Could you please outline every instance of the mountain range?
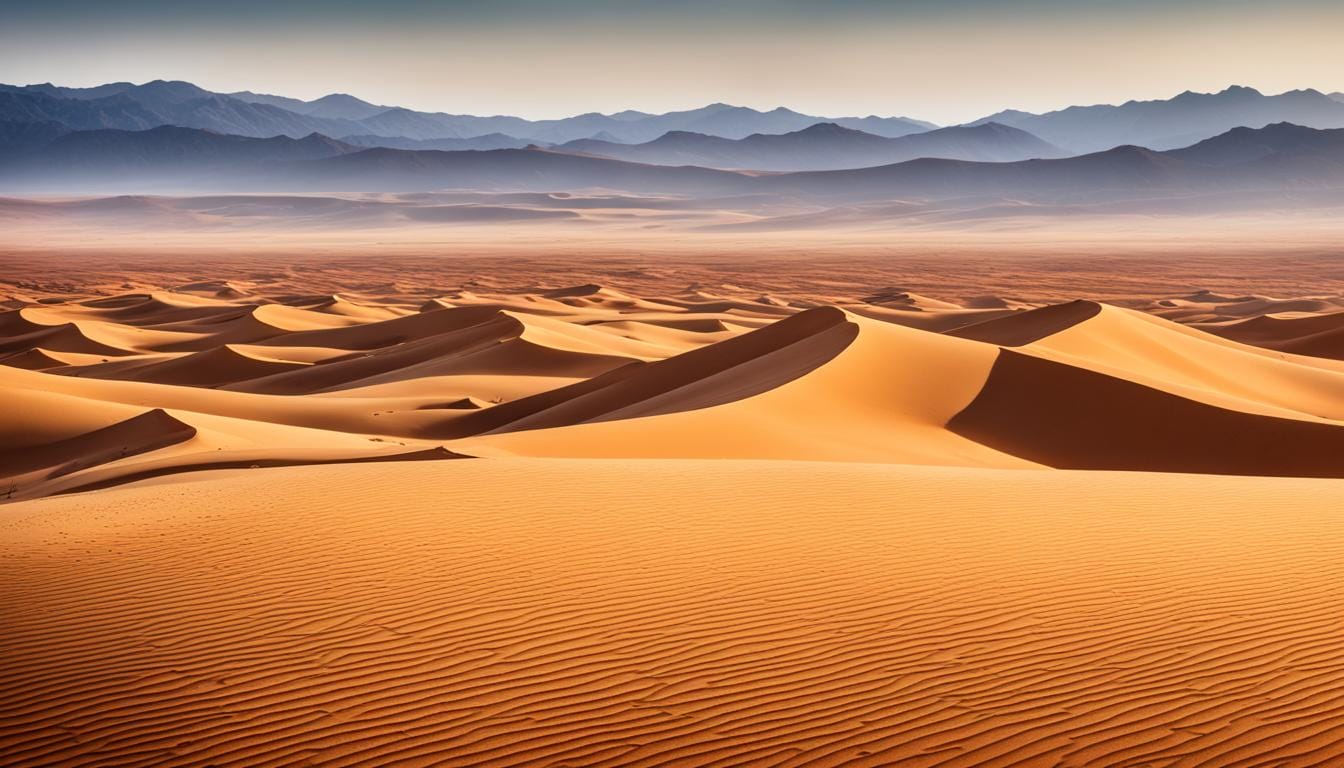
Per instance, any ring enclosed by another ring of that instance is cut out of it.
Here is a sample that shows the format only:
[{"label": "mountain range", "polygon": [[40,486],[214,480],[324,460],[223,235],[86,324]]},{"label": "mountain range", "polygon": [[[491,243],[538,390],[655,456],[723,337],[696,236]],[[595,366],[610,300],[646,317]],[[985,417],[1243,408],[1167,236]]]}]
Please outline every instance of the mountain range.
[{"label": "mountain range", "polygon": [[1183,147],[1238,127],[1260,128],[1273,123],[1286,122],[1316,128],[1344,128],[1344,102],[1337,93],[1329,96],[1313,89],[1297,90],[1275,95],[1265,95],[1252,88],[1233,86],[1218,93],[1207,94],[1188,91],[1168,100],[1132,101],[1119,105],[1076,106],[1042,114],[1008,110],[974,121],[971,125],[994,122],[1025,130],[1046,141],[1074,153],[1091,152],[1128,144],[1162,150]]},{"label": "mountain range", "polygon": [[358,151],[357,147],[315,133],[299,139],[280,136],[261,138],[231,135],[174,126],[161,126],[143,131],[104,129],[64,133],[25,158],[20,166],[92,174],[172,175],[186,170],[195,173],[210,171],[223,172],[252,166],[327,158]]},{"label": "mountain range", "polygon": [[493,133],[469,138],[415,139],[403,137],[389,137],[366,134],[342,137],[342,141],[353,146],[368,148],[373,147],[414,150],[431,150],[454,151],[524,148],[533,142],[498,133]]},{"label": "mountain range", "polygon": [[1169,100],[1080,107],[1041,114],[1007,111],[970,124],[941,128],[900,118],[823,119],[783,109],[764,112],[721,104],[659,115],[630,111],[545,121],[423,113],[335,94],[311,101],[249,92],[211,93],[187,82],[156,81],[148,84],[115,83],[89,88],[0,85],[0,188],[15,193],[186,191],[406,192],[448,190],[555,192],[586,190],[693,197],[756,197],[844,204],[850,201],[971,198],[1048,202],[1232,193],[1266,195],[1344,189],[1344,96],[1305,89],[1271,96],[1236,86],[1215,94],[1186,93]]},{"label": "mountain range", "polygon": [[1344,188],[1344,129],[1323,130],[1278,123],[1261,129],[1242,128],[1183,149],[1160,152],[1130,145],[1075,157],[999,163],[925,158],[888,165],[858,169],[769,174],[740,173],[687,166],[654,166],[538,149],[446,153],[373,150],[292,165],[290,183],[312,183],[316,189],[416,189],[444,187],[521,191],[603,188],[648,194],[719,195],[788,195],[810,200],[859,201],[902,198],[941,199],[971,196],[988,196],[1040,201],[1103,200],[1138,195],[1203,193],[1224,191]]},{"label": "mountain range", "polygon": [[319,135],[262,139],[222,135],[194,129],[164,127],[138,132],[103,130],[65,133],[40,150],[0,167],[0,186],[12,191],[144,191],[146,187],[193,191],[396,192],[475,190],[494,192],[563,192],[586,190],[702,198],[751,197],[832,205],[885,200],[977,198],[1055,204],[1250,192],[1269,202],[1284,195],[1344,189],[1344,129],[1317,129],[1282,123],[1256,129],[1241,127],[1182,149],[1157,151],[1131,145],[1067,158],[990,162],[927,158],[858,169],[782,173],[740,172],[692,166],[654,165],[538,147],[476,151],[363,149]]},{"label": "mountain range", "polygon": [[[339,141],[314,132],[298,140],[284,136],[254,138],[174,126],[162,126],[142,131],[103,129],[70,132],[55,122],[37,123],[0,123],[0,138],[9,137],[10,153],[0,159],[0,179],[23,177],[48,185],[105,177],[169,183],[175,178],[210,173],[210,177],[251,172],[259,166],[348,155],[372,148],[388,150],[370,156],[382,157],[401,152],[441,154],[530,147],[500,133],[468,139],[414,140],[356,136]],[[892,139],[844,128],[832,123],[820,123],[797,132],[776,135],[757,134],[738,140],[685,132],[669,132],[656,141],[636,146],[589,140],[552,147],[554,153],[605,157],[655,165],[685,165],[777,171],[856,168],[926,157],[1004,161],[1036,157],[1058,157],[1064,153],[1019,130],[993,124],[943,129]]]},{"label": "mountain range", "polygon": [[818,123],[802,130],[784,134],[755,134],[738,140],[682,131],[671,131],[653,141],[634,145],[587,138],[559,145],[554,149],[659,165],[693,165],[713,168],[773,171],[831,170],[885,165],[924,157],[999,162],[1066,156],[1066,152],[1022,130],[994,123],[944,128],[895,138],[878,136],[831,123]]},{"label": "mountain range", "polygon": [[646,142],[675,129],[738,139],[756,133],[784,133],[829,121],[892,138],[935,128],[933,124],[906,118],[877,116],[830,118],[807,115],[780,107],[767,112],[719,103],[697,109],[656,115],[631,110],[610,115],[590,113],[563,119],[532,121],[510,116],[487,117],[420,112],[399,107],[381,107],[345,94],[334,94],[309,102],[284,97],[247,92],[213,93],[186,82],[155,81],[141,85],[116,83],[90,88],[64,88],[48,84],[22,86],[0,85],[0,121],[28,122],[55,121],[75,130],[106,128],[140,130],[165,125],[200,128],[221,133],[264,138],[279,135],[299,138],[315,132],[334,137],[373,136],[415,140],[466,139],[495,133],[534,143],[558,143],[599,135],[621,142]]},{"label": "mountain range", "polygon": [[[658,114],[629,110],[610,114],[588,113],[554,120],[530,120],[506,115],[486,116],[426,112],[368,102],[341,92],[309,101],[248,91],[214,93],[187,82],[159,80],[143,84],[117,82],[84,89],[43,84],[22,86],[0,85],[0,123],[56,123],[71,131],[107,128],[138,131],[169,124],[241,136],[301,138],[315,132],[361,146],[383,146],[405,149],[484,149],[563,144],[586,139],[621,144],[642,144],[655,141],[672,131],[738,140],[758,134],[788,134],[825,122],[887,139],[925,133],[939,126],[907,117],[829,117],[805,114],[782,107],[767,111],[719,103],[695,109]],[[1257,128],[1281,121],[1316,128],[1344,127],[1344,92],[1327,94],[1307,88],[1269,96],[1249,87],[1233,86],[1217,93],[1186,92],[1166,100],[1132,101],[1117,105],[1076,106],[1039,114],[1010,109],[969,122],[967,126],[995,123],[1027,132],[1067,153],[1080,154],[1131,144],[1159,150],[1179,148],[1237,127]],[[463,139],[455,144],[413,144]]]}]

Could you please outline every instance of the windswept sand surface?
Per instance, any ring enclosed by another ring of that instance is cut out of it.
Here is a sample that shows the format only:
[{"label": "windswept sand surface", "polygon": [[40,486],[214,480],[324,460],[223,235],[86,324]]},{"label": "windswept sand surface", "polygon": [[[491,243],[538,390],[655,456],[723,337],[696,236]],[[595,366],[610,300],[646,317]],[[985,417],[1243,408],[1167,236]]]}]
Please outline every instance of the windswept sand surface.
[{"label": "windswept sand surface", "polygon": [[819,280],[806,295],[769,292],[740,264],[735,279],[669,287],[670,274],[572,285],[538,271],[523,288],[480,279],[452,287],[395,279],[336,292],[303,291],[298,271],[102,284],[96,272],[10,283],[0,329],[0,513],[0,765],[1313,765],[1344,759],[1344,622],[1344,298],[1338,292],[1134,294],[1068,302],[1048,292],[915,291]]},{"label": "windswept sand surface", "polygon": [[1,521],[0,752],[4,765],[471,765],[662,766],[1325,765],[1344,757],[1339,724],[1344,705],[1344,518],[1339,481],[784,462],[499,460],[237,470],[10,505]]}]

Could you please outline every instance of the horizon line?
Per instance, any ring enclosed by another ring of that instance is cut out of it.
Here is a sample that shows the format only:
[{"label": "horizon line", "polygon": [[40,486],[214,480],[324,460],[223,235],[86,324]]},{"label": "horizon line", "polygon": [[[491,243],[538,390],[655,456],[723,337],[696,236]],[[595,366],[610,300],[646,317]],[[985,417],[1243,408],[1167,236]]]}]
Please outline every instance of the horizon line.
[{"label": "horizon line", "polygon": [[1216,95],[1239,89],[1250,90],[1268,97],[1298,93],[1313,92],[1325,96],[1343,92],[1311,87],[1293,88],[1275,93],[1252,86],[1232,83],[1217,91],[1199,91],[1187,89],[1171,95],[1144,98],[1132,97],[1123,101],[1111,102],[1071,103],[1040,111],[1007,107],[958,122],[938,122],[911,114],[851,112],[847,114],[813,114],[808,111],[780,104],[769,108],[714,100],[694,106],[665,109],[661,111],[628,107],[607,111],[592,109],[545,117],[526,117],[521,113],[474,111],[453,111],[395,104],[384,104],[344,91],[332,91],[308,98],[277,93],[258,91],[247,88],[228,90],[218,90],[195,81],[160,77],[140,82],[117,79],[98,81],[88,85],[61,85],[48,81],[13,86],[23,88],[46,86],[58,88],[85,89],[124,83],[139,87],[156,83],[184,83],[218,95],[231,96],[240,93],[291,99],[309,103],[332,96],[346,96],[376,107],[383,107],[388,110],[403,109],[422,113],[492,118],[499,117],[512,117],[532,122],[558,121],[590,115],[610,116],[627,112],[638,112],[653,116],[692,111],[717,106],[751,110],[762,113],[783,110],[814,117],[833,118],[867,118],[902,119],[928,123],[938,127],[953,127],[980,120],[1008,111],[1019,111],[1031,114],[1046,114],[1076,107],[1109,106],[1170,100],[1186,94]]}]

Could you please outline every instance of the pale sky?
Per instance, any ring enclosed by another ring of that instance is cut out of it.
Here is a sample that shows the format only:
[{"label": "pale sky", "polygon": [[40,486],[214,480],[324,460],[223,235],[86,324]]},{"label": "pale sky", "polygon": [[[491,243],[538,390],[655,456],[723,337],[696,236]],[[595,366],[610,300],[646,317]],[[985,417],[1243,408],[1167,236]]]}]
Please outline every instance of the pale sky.
[{"label": "pale sky", "polygon": [[1169,97],[1184,90],[1215,91],[1236,83],[1275,93],[1296,88],[1344,90],[1344,1],[1156,0],[940,0],[835,0],[825,3],[776,0],[654,2],[650,0],[442,0],[330,0],[205,2],[157,0],[51,0],[27,4],[0,0],[0,82],[83,86],[122,80],[182,79],[216,91],[250,90],[306,98],[344,91],[376,103],[459,113],[557,117],[591,111],[686,109],[718,101],[769,109],[780,105],[827,116],[906,115],[946,124],[965,121],[1008,107],[1039,111],[1075,104]]}]

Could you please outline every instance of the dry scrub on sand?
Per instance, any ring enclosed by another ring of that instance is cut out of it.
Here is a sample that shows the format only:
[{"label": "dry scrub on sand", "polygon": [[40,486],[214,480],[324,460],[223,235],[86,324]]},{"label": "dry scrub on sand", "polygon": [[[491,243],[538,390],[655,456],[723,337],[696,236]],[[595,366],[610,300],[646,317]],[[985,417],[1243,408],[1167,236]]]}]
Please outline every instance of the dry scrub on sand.
[{"label": "dry scrub on sand", "polygon": [[927,296],[897,289],[797,298],[723,284],[652,293],[594,285],[416,291],[391,283],[338,294],[294,292],[287,281],[198,279],[131,290],[11,294],[0,321],[0,495],[0,655],[0,765],[1316,765],[1344,759],[1340,712],[1344,534],[1344,298],[1198,294],[1063,303],[1013,295]]}]

